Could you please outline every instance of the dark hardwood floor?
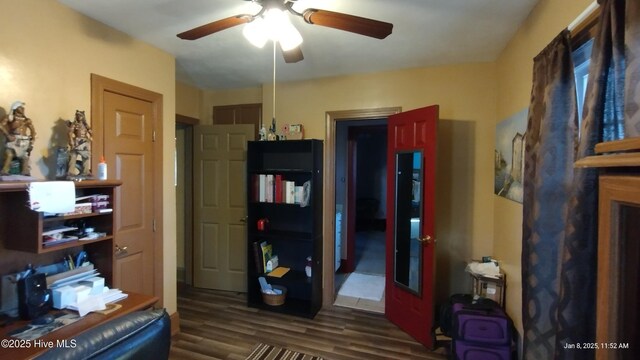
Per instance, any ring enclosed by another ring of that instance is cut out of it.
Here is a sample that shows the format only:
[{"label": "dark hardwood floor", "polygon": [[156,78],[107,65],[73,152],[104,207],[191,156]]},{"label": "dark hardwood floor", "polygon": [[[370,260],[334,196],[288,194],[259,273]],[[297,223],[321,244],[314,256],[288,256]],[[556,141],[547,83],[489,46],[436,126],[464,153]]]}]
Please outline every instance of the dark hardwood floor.
[{"label": "dark hardwood floor", "polygon": [[261,342],[323,357],[330,360],[395,359],[446,359],[442,347],[436,352],[431,352],[380,315],[351,309],[335,307],[331,309],[322,309],[314,319],[300,318],[246,307],[245,294],[191,288],[191,287],[178,286],[178,310],[180,318],[180,333],[173,337],[170,356],[171,359],[231,359],[244,360],[255,345]]}]

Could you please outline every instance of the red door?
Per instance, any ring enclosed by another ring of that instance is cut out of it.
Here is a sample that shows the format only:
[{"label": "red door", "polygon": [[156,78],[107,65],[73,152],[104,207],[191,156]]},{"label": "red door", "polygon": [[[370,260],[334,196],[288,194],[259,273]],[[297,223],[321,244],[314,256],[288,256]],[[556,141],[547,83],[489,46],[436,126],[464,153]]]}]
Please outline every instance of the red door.
[{"label": "red door", "polygon": [[[431,334],[434,316],[434,303],[433,299],[435,274],[435,224],[434,220],[435,204],[435,176],[438,106],[434,105],[393,115],[388,118],[387,205],[385,314],[387,318],[428,348],[434,348],[434,340]],[[412,173],[408,185],[406,180],[407,166]],[[411,160],[407,161],[407,156],[411,156]]]}]

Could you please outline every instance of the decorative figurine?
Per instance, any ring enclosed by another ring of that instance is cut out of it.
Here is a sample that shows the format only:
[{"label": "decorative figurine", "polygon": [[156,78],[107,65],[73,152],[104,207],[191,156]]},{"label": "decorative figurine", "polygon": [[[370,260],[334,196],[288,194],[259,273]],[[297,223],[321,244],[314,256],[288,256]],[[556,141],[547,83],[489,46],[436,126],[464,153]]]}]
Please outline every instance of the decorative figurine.
[{"label": "decorative figurine", "polygon": [[69,160],[69,156],[67,146],[58,146],[56,150],[56,179],[59,180],[66,179],[67,177],[68,166]]},{"label": "decorative figurine", "polygon": [[92,131],[87,122],[84,111],[76,110],[74,121],[67,121],[67,125],[69,130],[68,135],[68,151],[69,157],[67,174],[68,178],[82,177],[83,178],[91,177],[91,170],[90,165],[91,153]]},{"label": "decorative figurine", "polygon": [[4,135],[6,139],[5,148],[5,156],[2,169],[0,170],[0,174],[7,175],[13,173],[11,167],[13,160],[19,160],[20,166],[19,173],[26,176],[30,176],[30,154],[33,148],[33,144],[36,137],[36,132],[31,120],[25,114],[24,110],[25,103],[21,101],[16,101],[11,106],[10,113],[0,120],[0,130]]},{"label": "decorative figurine", "polygon": [[266,141],[267,131],[265,127],[263,126],[262,126],[259,131],[259,141]]},{"label": "decorative figurine", "polygon": [[273,141],[277,140],[276,129],[276,123],[275,118],[272,118],[272,124],[269,129],[267,135],[267,140],[269,141]]}]

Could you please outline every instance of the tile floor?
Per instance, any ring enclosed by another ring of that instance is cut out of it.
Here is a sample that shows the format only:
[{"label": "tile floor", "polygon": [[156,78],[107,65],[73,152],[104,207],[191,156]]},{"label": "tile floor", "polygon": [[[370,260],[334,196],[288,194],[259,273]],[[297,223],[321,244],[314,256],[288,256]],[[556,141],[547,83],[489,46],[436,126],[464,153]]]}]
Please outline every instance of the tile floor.
[{"label": "tile floor", "polygon": [[[356,267],[355,272],[383,275],[385,274],[385,232],[381,231],[365,231],[356,233]],[[385,305],[384,292],[381,301],[376,301],[355,297],[337,295],[334,305],[368,311],[378,313],[384,313]],[[348,275],[338,273],[335,280],[336,284],[336,295]]]},{"label": "tile floor", "polygon": [[339,306],[357,309],[378,313],[384,313],[385,309],[385,303],[384,292],[381,301],[376,301],[368,299],[338,295],[335,300],[334,305]]}]

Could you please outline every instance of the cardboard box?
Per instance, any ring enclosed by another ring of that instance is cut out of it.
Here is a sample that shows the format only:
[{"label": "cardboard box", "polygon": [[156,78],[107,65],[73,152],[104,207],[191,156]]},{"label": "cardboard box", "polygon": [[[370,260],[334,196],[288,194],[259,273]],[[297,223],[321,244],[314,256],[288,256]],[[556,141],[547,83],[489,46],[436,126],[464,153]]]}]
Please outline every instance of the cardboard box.
[{"label": "cardboard box", "polygon": [[501,273],[502,277],[498,279],[486,276],[479,275],[475,274],[471,274],[473,281],[473,295],[477,295],[481,297],[490,299],[496,301],[500,306],[504,307],[506,275]]},{"label": "cardboard box", "polygon": [[77,203],[79,204],[75,204],[75,210],[72,212],[66,213],[63,215],[71,215],[84,214],[88,214],[92,213],[92,203]]}]

